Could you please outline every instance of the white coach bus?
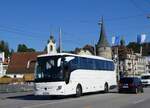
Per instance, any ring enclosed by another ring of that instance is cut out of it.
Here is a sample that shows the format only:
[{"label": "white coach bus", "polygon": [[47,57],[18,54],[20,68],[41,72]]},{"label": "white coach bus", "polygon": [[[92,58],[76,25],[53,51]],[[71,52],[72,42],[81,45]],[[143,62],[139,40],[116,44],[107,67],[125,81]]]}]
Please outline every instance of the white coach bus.
[{"label": "white coach bus", "polygon": [[115,66],[112,60],[111,60],[104,58],[95,56],[91,56],[87,55],[86,56],[82,55],[83,56],[79,55],[64,53],[60,53],[52,55],[45,54],[47,55],[41,55],[37,57],[37,61],[35,71],[35,78],[34,91],[35,95],[70,95],[74,94],[79,97],[83,93],[100,91],[108,92],[110,87],[117,85],[116,81],[116,77]]}]

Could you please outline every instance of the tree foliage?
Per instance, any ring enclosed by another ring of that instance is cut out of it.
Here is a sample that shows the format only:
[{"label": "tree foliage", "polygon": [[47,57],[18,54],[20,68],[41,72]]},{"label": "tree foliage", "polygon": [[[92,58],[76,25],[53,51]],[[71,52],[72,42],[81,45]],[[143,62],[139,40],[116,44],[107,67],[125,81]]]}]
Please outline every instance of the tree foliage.
[{"label": "tree foliage", "polygon": [[11,56],[10,55],[9,47],[8,43],[2,40],[0,42],[0,52],[5,52],[5,57]]},{"label": "tree foliage", "polygon": [[127,49],[128,48],[132,49],[134,53],[140,53],[140,44],[139,44],[135,42],[131,42],[127,45]]},{"label": "tree foliage", "polygon": [[150,56],[150,42],[148,42],[141,44],[141,45],[135,42],[131,42],[126,46],[129,48],[133,50],[135,54],[136,53],[140,53],[140,48],[142,45],[142,55],[145,56]]},{"label": "tree foliage", "polygon": [[24,44],[19,44],[17,50],[17,52],[35,52],[35,49],[31,48],[29,48]]},{"label": "tree foliage", "polygon": [[143,48],[142,53],[144,56],[150,56],[150,42],[148,43],[143,43],[142,45],[142,50]]},{"label": "tree foliage", "polygon": [[86,50],[90,51],[94,56],[94,47],[91,45],[88,44],[84,46],[83,49]]}]

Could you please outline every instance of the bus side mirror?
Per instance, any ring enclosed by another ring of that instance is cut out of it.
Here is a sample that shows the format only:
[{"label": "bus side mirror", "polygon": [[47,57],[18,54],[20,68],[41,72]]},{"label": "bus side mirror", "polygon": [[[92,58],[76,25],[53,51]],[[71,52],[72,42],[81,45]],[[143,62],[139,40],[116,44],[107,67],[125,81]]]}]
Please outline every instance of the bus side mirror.
[{"label": "bus side mirror", "polygon": [[29,60],[27,63],[27,64],[26,68],[29,69],[31,64],[34,63],[36,63],[36,60]]}]

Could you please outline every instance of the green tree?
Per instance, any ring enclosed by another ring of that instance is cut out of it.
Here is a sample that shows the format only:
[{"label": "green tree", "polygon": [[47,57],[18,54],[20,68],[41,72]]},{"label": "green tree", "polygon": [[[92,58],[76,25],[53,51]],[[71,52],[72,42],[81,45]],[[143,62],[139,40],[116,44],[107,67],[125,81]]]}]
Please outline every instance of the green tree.
[{"label": "green tree", "polygon": [[5,52],[5,57],[11,56],[10,55],[9,47],[8,43],[2,40],[0,42],[0,52]]},{"label": "green tree", "polygon": [[28,48],[28,52],[35,52],[35,49],[31,48]]},{"label": "green tree", "polygon": [[135,42],[130,42],[127,46],[127,48],[131,49],[135,52],[133,53],[140,53],[140,44],[139,44]]},{"label": "green tree", "polygon": [[19,44],[17,50],[17,52],[35,52],[35,49],[31,48],[29,48],[24,44]]},{"label": "green tree", "polygon": [[145,56],[150,56],[150,42],[146,42],[141,44],[141,45],[135,42],[131,42],[126,46],[129,48],[133,50],[135,54],[136,53],[140,53],[140,48],[142,45],[142,55]]},{"label": "green tree", "polygon": [[143,43],[142,46],[142,52],[143,56],[150,56],[150,42],[146,43]]},{"label": "green tree", "polygon": [[94,56],[95,51],[94,53],[94,47],[91,45],[88,44],[84,46],[83,49],[86,50],[90,51]]}]

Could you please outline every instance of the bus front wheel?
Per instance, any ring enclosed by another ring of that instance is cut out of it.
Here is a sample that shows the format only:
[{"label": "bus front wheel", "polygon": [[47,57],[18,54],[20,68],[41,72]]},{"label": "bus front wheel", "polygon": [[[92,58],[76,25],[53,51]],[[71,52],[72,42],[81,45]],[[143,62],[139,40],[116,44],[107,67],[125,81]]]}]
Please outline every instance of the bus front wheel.
[{"label": "bus front wheel", "polygon": [[76,97],[80,97],[82,94],[82,89],[81,85],[78,85],[76,88]]}]

